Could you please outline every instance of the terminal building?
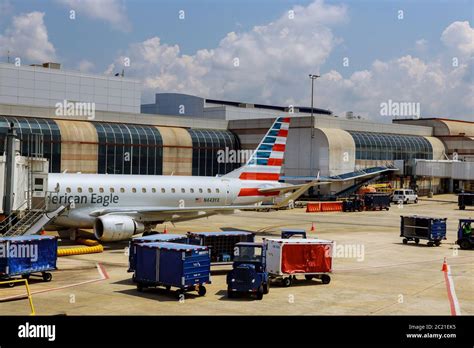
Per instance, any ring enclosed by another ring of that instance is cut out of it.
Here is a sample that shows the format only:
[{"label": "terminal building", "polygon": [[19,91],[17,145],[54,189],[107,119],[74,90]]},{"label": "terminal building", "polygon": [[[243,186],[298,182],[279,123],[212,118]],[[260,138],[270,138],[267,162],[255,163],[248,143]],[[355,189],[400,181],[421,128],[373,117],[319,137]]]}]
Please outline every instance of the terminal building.
[{"label": "terminal building", "polygon": [[[350,113],[342,117],[334,114],[329,110],[299,106],[279,106],[211,99],[176,93],[157,93],[153,104],[141,104],[140,82],[119,75],[110,77],[87,74],[62,69],[58,64],[48,63],[37,66],[18,66],[0,63],[0,152],[4,152],[4,137],[12,123],[19,135],[42,134],[44,139],[44,157],[48,159],[50,172],[67,172],[156,175],[194,175],[209,176],[222,175],[239,167],[245,156],[233,156],[234,160],[222,159],[222,153],[246,153],[255,148],[276,117],[291,115],[292,119],[283,169],[285,177],[313,177],[319,174],[332,176],[376,166],[394,166],[400,170],[382,179],[391,181],[394,187],[414,187],[421,194],[451,192],[462,189],[471,191],[474,179],[474,122],[428,118],[413,120],[396,120],[392,123],[377,123],[355,117]],[[333,184],[322,189],[324,194],[338,192],[349,184]],[[87,112],[86,106],[92,106],[93,113]]]}]

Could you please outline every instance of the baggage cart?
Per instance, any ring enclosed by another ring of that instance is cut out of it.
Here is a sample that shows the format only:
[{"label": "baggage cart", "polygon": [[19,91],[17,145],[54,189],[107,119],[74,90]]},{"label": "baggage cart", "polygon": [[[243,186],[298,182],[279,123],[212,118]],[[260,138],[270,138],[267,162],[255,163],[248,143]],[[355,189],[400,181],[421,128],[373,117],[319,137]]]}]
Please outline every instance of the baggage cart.
[{"label": "baggage cart", "polygon": [[296,236],[300,238],[306,239],[306,231],[303,229],[283,229],[281,232],[281,238],[284,239],[288,239]]},{"label": "baggage cart", "polygon": [[413,215],[411,216],[401,216],[400,233],[400,237],[403,237],[403,244],[406,244],[410,241],[414,241],[417,245],[422,240],[428,240],[427,246],[432,246],[434,245],[439,246],[442,240],[446,238],[446,222],[447,218],[437,218]]},{"label": "baggage cart", "polygon": [[364,196],[364,204],[365,210],[389,210],[390,207],[391,197],[389,194],[375,193],[366,193]]},{"label": "baggage cart", "polygon": [[183,244],[187,244],[188,239],[186,235],[174,234],[152,234],[152,235],[137,237],[131,239],[129,243],[129,268],[126,272],[133,272],[135,268],[136,248],[136,244],[142,243],[161,242],[173,242]]},{"label": "baggage cart", "polygon": [[189,244],[207,246],[210,250],[211,263],[214,265],[223,264],[232,264],[235,245],[240,242],[254,242],[254,238],[255,234],[251,232],[239,231],[221,231],[217,232],[188,232]]},{"label": "baggage cart", "polygon": [[[9,280],[21,277],[28,280],[32,276],[40,276],[46,283],[52,280],[52,274],[48,271],[52,271],[56,269],[57,253],[57,238],[53,236],[48,236],[30,235],[28,236],[4,237],[0,237],[0,280]],[[9,286],[14,286],[16,283],[10,283]]]},{"label": "baggage cart", "polygon": [[304,276],[306,280],[310,281],[314,278],[320,279],[323,284],[328,284],[331,279],[329,274],[332,273],[332,259],[333,241],[317,239],[265,239],[266,249],[266,265],[270,278],[280,281],[283,286],[290,286],[295,279],[297,275]]},{"label": "baggage cart", "polygon": [[142,292],[145,288],[152,287],[163,287],[169,292],[172,287],[177,288],[176,293],[177,297],[181,299],[185,292],[193,291],[197,291],[200,296],[204,296],[206,292],[205,284],[210,284],[210,265],[209,248],[202,246],[165,242],[154,242],[150,243],[140,243],[136,245],[137,252],[135,270],[133,280],[137,285],[137,290]]},{"label": "baggage cart", "polygon": [[474,193],[469,193],[463,192],[465,193],[459,193],[458,196],[458,204],[459,210],[465,210],[466,206],[474,206]]}]

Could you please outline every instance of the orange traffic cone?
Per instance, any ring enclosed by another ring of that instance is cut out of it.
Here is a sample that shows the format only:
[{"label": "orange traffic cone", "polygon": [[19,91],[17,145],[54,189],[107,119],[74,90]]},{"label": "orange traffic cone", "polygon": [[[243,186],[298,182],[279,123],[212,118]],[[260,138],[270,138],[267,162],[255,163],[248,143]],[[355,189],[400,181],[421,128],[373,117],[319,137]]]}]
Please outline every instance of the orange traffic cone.
[{"label": "orange traffic cone", "polygon": [[163,233],[166,234],[168,233],[168,231],[166,226],[165,224]]},{"label": "orange traffic cone", "polygon": [[316,230],[314,222],[312,222],[312,225],[310,230],[311,232],[315,232]]},{"label": "orange traffic cone", "polygon": [[443,272],[447,272],[448,271],[448,267],[446,258],[445,256],[444,261],[442,266],[442,270]]}]

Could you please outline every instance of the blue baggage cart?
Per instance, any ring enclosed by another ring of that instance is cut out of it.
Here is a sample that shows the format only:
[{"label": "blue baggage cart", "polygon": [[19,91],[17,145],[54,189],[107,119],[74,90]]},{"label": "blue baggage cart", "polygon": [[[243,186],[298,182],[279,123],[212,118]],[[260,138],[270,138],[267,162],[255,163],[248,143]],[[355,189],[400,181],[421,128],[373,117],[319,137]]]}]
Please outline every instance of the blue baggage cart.
[{"label": "blue baggage cart", "polygon": [[421,239],[428,240],[427,246],[431,246],[435,245],[438,246],[441,244],[441,240],[446,239],[446,222],[447,218],[437,218],[412,215],[414,216],[401,216],[400,236],[404,237],[403,244],[407,244],[410,241],[414,241],[417,245]]},{"label": "blue baggage cart", "polygon": [[154,234],[152,235],[144,236],[132,238],[129,244],[129,267],[128,272],[134,272],[135,266],[136,244],[142,243],[163,242],[173,242],[183,244],[187,244],[188,239],[186,235],[174,234]]},{"label": "blue baggage cart", "polygon": [[136,267],[133,280],[137,285],[137,290],[142,291],[148,287],[154,287],[163,286],[168,291],[173,287],[177,288],[176,295],[180,298],[186,292],[196,290],[200,296],[204,296],[206,292],[205,284],[210,284],[210,261],[209,248],[202,246],[165,242],[159,242],[157,243],[141,243],[136,245],[137,250],[136,255]]},{"label": "blue baggage cart", "polygon": [[[0,237],[0,279],[7,280],[20,276],[26,280],[32,275],[40,275],[44,281],[49,282],[52,278],[52,274],[48,272],[56,269],[57,253],[57,238],[53,236],[47,236],[32,235],[28,236],[6,237]],[[9,286],[14,286],[15,283],[10,283]]]},{"label": "blue baggage cart", "polygon": [[220,231],[218,232],[188,232],[189,244],[207,246],[210,250],[210,256],[212,264],[232,264],[235,245],[240,242],[254,242],[254,238],[255,234],[251,232],[241,231]]}]

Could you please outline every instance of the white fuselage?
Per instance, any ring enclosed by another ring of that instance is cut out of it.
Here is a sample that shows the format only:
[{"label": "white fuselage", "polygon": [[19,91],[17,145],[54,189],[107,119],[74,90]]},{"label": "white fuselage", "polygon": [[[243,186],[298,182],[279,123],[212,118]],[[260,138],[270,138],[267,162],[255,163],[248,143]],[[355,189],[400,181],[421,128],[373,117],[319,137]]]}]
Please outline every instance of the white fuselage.
[{"label": "white fuselage", "polygon": [[241,205],[258,203],[272,198],[260,194],[239,196],[242,188],[247,189],[280,187],[285,185],[274,181],[265,181],[241,180],[236,178],[214,177],[180,176],[117,175],[97,174],[48,174],[48,191],[54,192],[50,199],[50,208],[58,207],[74,201],[73,207],[68,213],[60,216],[54,221],[54,225],[70,227],[93,228],[95,217],[89,214],[99,209],[128,207],[126,208],[161,207],[177,208],[192,207],[202,207],[204,212],[207,207]]}]

